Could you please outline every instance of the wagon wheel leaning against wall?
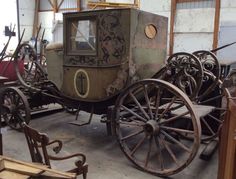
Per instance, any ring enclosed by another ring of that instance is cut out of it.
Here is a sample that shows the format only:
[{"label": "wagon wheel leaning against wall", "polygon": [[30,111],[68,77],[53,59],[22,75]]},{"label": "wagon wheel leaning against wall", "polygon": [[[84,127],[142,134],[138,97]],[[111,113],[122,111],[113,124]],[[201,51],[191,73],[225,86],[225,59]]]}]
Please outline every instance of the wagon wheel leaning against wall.
[{"label": "wagon wheel leaning against wall", "polygon": [[198,60],[196,56],[189,53],[183,52],[179,52],[170,56],[166,61],[166,69],[161,77],[163,79],[173,84],[182,90],[190,99],[192,101],[196,100],[203,82],[203,70],[201,62]]},{"label": "wagon wheel leaning against wall", "polygon": [[[202,141],[206,141],[211,140],[218,136],[219,129],[222,123],[223,118],[224,114],[224,109],[220,108],[221,101],[219,101],[224,93],[221,89],[221,82],[218,80],[220,76],[219,73],[220,67],[217,58],[213,55],[207,51],[198,51],[193,54],[182,52],[176,53],[170,56],[167,60],[166,66],[163,68],[162,72],[158,74],[158,77],[172,83],[178,87],[188,95],[194,104],[194,106],[198,111],[200,117],[201,125],[203,128],[201,138]],[[191,138],[187,133],[182,137]],[[188,124],[188,128],[192,128],[191,124]]]},{"label": "wagon wheel leaning against wall", "polygon": [[3,118],[7,125],[8,125],[13,129],[20,130],[21,128],[21,123],[24,122],[28,124],[29,123],[31,118],[30,115],[30,109],[29,104],[26,97],[22,92],[22,91],[15,87],[8,87],[6,88],[2,88],[0,92],[0,97],[1,103],[0,107],[1,117]]},{"label": "wagon wheel leaning against wall", "polygon": [[212,52],[203,50],[202,50],[192,53],[196,55],[202,64],[203,68],[203,82],[196,100],[195,101],[196,104],[208,106],[213,106],[212,112],[203,117],[201,117],[202,133],[203,133],[202,140],[204,141],[208,141],[213,139],[217,137],[219,132],[219,130],[222,125],[225,113],[226,113],[226,100],[225,96],[227,96],[227,91],[222,87],[222,83],[220,79],[220,66],[219,62],[217,58]]},{"label": "wagon wheel leaning against wall", "polygon": [[[115,108],[116,118],[116,132],[119,143],[122,150],[130,161],[131,161],[142,170],[160,176],[166,176],[174,174],[184,169],[194,158],[197,153],[200,143],[201,129],[199,119],[195,113],[191,102],[187,96],[179,89],[173,85],[162,80],[148,79],[137,82],[133,84],[121,93],[117,100]],[[180,136],[186,133],[193,136],[194,140],[186,140]],[[190,121],[193,127],[191,130],[187,130],[184,123]]]},{"label": "wagon wheel leaning against wall", "polygon": [[[32,47],[28,44],[25,43],[21,44],[17,50],[16,55],[14,59],[16,66],[15,66],[18,78],[20,81],[21,83],[22,81],[31,86],[37,86],[38,83],[43,81],[47,79],[47,75],[37,58],[37,55],[33,47]],[[17,65],[20,61],[24,61],[24,72],[23,74],[19,73],[18,65]]]}]

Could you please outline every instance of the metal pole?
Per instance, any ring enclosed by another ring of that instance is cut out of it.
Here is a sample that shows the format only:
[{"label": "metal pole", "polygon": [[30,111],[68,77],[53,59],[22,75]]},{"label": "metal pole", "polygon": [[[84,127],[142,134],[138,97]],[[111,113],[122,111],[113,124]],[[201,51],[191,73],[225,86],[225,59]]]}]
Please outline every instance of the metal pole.
[{"label": "metal pole", "polygon": [[19,0],[16,0],[17,16],[17,22],[18,36],[18,42],[20,39],[20,20],[19,15],[20,17],[19,10]]}]

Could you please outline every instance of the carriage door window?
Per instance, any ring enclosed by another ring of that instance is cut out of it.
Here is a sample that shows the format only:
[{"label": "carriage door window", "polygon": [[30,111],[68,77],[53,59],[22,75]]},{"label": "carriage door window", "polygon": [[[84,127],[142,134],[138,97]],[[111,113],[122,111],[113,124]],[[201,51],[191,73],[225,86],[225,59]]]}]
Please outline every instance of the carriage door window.
[{"label": "carriage door window", "polygon": [[93,20],[84,20],[72,21],[71,25],[70,47],[71,47],[70,51],[76,53],[76,52],[84,54],[86,53],[90,54],[92,53],[96,53],[96,21],[95,19]]}]

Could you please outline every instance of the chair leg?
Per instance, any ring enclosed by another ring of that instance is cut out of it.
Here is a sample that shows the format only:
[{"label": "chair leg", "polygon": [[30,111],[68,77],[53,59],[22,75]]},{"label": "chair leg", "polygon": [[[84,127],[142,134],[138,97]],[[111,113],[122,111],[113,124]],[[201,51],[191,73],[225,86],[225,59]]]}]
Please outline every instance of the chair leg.
[{"label": "chair leg", "polygon": [[88,166],[87,163],[84,167],[83,165],[83,174],[82,172],[83,176],[83,179],[86,179],[87,177],[88,170]]},{"label": "chair leg", "polygon": [[83,172],[83,179],[86,179],[87,177],[87,172]]}]

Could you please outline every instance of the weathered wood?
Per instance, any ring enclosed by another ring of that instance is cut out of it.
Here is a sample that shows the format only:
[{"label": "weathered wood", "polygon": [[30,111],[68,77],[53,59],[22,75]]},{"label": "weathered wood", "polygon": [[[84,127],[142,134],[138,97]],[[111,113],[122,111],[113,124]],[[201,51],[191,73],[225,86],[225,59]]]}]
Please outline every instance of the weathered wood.
[{"label": "weathered wood", "polygon": [[218,142],[217,140],[213,140],[209,142],[205,147],[200,155],[200,158],[204,160],[210,160],[212,156],[216,150],[218,146]]},{"label": "weathered wood", "polygon": [[5,171],[0,172],[0,178],[3,179],[27,179],[30,177],[27,175],[25,175],[13,172],[14,171],[9,171],[3,170]]},{"label": "weathered wood", "polygon": [[236,165],[235,161],[236,161],[235,157],[236,153],[236,143],[234,139],[235,135],[236,125],[236,117],[235,113],[236,109],[236,104],[234,100],[230,99],[229,98],[229,102],[228,106],[229,110],[226,116],[223,127],[222,128],[220,139],[219,159],[218,178],[219,179],[225,178],[226,179],[234,179],[234,176],[235,172],[234,172]]},{"label": "weathered wood", "polygon": [[26,175],[31,176],[36,176],[42,172],[44,171],[42,169],[34,168],[30,166],[26,166],[18,163],[13,162],[15,161],[3,160],[5,161],[2,161],[4,165],[4,169],[10,171]]},{"label": "weathered wood", "polygon": [[219,28],[220,18],[220,10],[221,4],[220,0],[216,0],[215,5],[215,12],[214,23],[214,27],[213,42],[213,49],[216,49],[218,45]]},{"label": "weathered wood", "polygon": [[173,54],[174,40],[174,26],[176,11],[176,2],[177,4],[176,0],[171,0],[171,11],[170,26],[170,32],[169,47],[169,55],[172,55]]},{"label": "weathered wood", "polygon": [[[203,117],[210,113],[211,112],[216,108],[212,106],[202,105],[193,105],[193,108],[195,112],[196,110],[196,114],[200,117]],[[178,103],[174,103],[172,106],[172,108],[175,108],[176,106],[176,109],[172,110],[171,113],[171,114],[176,115],[180,115],[188,111],[188,109],[184,106],[177,108],[177,107],[181,104]],[[167,107],[169,103],[167,103],[163,105],[158,109],[166,109],[166,107]],[[186,115],[186,117],[191,117],[188,115]]]},{"label": "weathered wood", "polygon": [[73,173],[62,172],[55,170],[51,169],[44,165],[30,163],[17,160],[3,156],[0,156],[0,178],[3,179],[21,179],[30,178],[30,176],[36,176],[42,178],[53,178],[75,179],[76,177],[77,176]]}]

